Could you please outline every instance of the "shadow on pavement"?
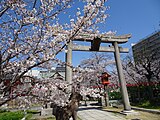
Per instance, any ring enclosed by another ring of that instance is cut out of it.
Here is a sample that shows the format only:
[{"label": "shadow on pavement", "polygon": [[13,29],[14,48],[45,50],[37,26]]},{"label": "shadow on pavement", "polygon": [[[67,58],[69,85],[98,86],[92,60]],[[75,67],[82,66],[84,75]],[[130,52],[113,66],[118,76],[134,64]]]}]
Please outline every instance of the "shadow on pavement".
[{"label": "shadow on pavement", "polygon": [[78,111],[87,110],[96,109],[100,109],[102,107],[86,107],[84,108],[78,108]]}]

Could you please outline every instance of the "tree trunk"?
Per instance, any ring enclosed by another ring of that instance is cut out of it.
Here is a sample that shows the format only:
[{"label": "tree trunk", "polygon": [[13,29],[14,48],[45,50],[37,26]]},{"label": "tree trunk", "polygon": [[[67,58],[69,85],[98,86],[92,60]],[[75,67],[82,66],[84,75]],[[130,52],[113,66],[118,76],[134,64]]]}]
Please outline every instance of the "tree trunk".
[{"label": "tree trunk", "polygon": [[77,111],[79,103],[79,102],[81,98],[80,94],[75,92],[75,93],[72,94],[70,98],[70,103],[66,106],[62,107],[57,105],[53,103],[52,102],[51,106],[53,109],[53,110],[52,114],[55,115],[56,119],[57,120],[69,120],[72,116],[73,120],[76,120],[77,118]]},{"label": "tree trunk", "polygon": [[[153,99],[153,91],[152,86],[149,85],[147,88],[148,88],[148,96],[150,103]],[[146,92],[147,92],[147,91],[146,90]]]},{"label": "tree trunk", "polygon": [[141,99],[140,92],[140,87],[138,85],[137,89],[138,91],[137,95],[138,93],[138,102],[139,104],[141,100],[139,99]]}]

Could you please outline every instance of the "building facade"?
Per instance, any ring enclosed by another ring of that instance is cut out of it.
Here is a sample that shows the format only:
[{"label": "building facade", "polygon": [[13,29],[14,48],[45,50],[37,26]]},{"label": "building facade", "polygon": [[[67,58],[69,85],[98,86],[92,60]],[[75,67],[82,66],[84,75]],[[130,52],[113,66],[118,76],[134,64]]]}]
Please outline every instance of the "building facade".
[{"label": "building facade", "polygon": [[153,54],[157,57],[154,58],[159,59],[160,59],[160,30],[159,30],[155,32],[141,40],[139,42],[132,46],[134,61],[136,62],[141,55],[145,56],[149,56],[149,55]]},{"label": "building facade", "polygon": [[65,67],[56,67],[55,69],[51,70],[43,70],[39,71],[39,74],[40,78],[44,79],[45,78],[59,78],[65,80]]},{"label": "building facade", "polygon": [[65,79],[65,67],[56,67],[56,68],[49,70],[44,69],[42,70],[32,70],[28,71],[25,75],[31,76],[38,79],[54,78],[60,77],[64,79]]}]

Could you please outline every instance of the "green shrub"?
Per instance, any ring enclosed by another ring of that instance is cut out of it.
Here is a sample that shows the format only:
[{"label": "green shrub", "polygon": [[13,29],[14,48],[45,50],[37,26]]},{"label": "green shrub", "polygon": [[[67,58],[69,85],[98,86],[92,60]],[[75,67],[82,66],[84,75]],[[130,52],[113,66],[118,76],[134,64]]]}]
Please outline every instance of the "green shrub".
[{"label": "green shrub", "polygon": [[144,108],[151,106],[150,102],[148,101],[143,101],[145,102],[141,103],[140,107],[141,106],[142,107],[146,107]]},{"label": "green shrub", "polygon": [[135,105],[136,106],[144,108],[153,109],[159,109],[160,111],[160,106],[153,104],[148,100],[149,101],[144,101],[139,104]]},{"label": "green shrub", "polygon": [[24,117],[24,113],[22,111],[19,111],[15,112],[8,112],[0,113],[0,120],[20,120]]},{"label": "green shrub", "polygon": [[112,100],[118,100],[122,99],[122,96],[120,92],[113,91],[115,92],[109,92],[109,99]]},{"label": "green shrub", "polygon": [[5,110],[1,109],[0,108],[0,113],[8,112],[6,111],[8,110],[3,109]]},{"label": "green shrub", "polygon": [[37,110],[26,110],[27,113],[32,114],[38,114],[40,112]]}]

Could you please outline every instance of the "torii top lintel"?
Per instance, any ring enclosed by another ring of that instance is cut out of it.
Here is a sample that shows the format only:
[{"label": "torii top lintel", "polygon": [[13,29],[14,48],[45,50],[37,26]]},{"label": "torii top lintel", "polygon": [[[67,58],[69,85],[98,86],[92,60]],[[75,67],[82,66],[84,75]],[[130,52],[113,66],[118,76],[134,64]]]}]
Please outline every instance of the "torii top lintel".
[{"label": "torii top lintel", "polygon": [[74,40],[72,41],[82,41],[91,42],[96,38],[102,39],[101,40],[101,42],[104,43],[111,43],[116,42],[120,44],[122,43],[126,43],[127,42],[130,37],[131,39],[131,34],[122,35],[118,36],[114,36],[104,35],[103,34],[96,37],[97,36],[93,37],[95,35],[91,34],[82,34],[77,36],[76,36]]}]

